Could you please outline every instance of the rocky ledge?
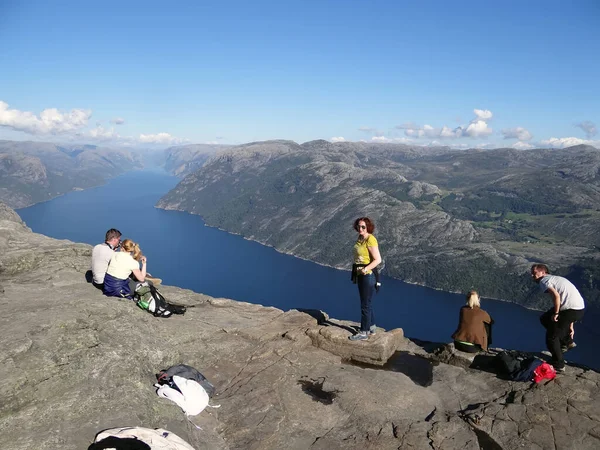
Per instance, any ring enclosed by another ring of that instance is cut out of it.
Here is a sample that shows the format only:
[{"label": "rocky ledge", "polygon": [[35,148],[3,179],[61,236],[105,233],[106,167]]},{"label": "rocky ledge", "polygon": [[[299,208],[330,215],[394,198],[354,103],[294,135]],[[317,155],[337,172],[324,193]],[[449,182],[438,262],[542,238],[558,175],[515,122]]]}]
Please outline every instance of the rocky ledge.
[{"label": "rocky ledge", "polygon": [[[600,375],[595,371],[570,366],[555,380],[538,384],[505,381],[486,371],[470,368],[470,361],[448,352],[450,347],[407,340],[400,329],[379,333],[367,342],[351,342],[346,340],[355,324],[333,320],[320,311],[288,311],[211,297],[166,285],[162,290],[169,300],[189,307],[185,315],[160,320],[137,308],[132,302],[105,297],[85,280],[92,247],[53,239],[30,232],[9,210],[0,209],[0,266],[1,302],[0,334],[3,344],[0,354],[0,449],[85,449],[100,430],[120,426],[162,427],[174,432],[198,449],[328,449],[558,449],[595,449],[600,447]],[[187,418],[175,404],[156,396],[153,384],[158,370],[183,362],[201,370],[218,390],[210,404],[220,403],[220,409],[208,408],[198,416]]]}]

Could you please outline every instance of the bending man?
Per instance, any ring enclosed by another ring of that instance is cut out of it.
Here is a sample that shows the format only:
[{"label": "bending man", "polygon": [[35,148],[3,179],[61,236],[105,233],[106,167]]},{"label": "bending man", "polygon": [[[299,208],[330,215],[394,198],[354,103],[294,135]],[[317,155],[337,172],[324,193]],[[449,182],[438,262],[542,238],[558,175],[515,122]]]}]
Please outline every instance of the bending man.
[{"label": "bending man", "polygon": [[572,335],[572,324],[582,319],[585,309],[585,301],[575,286],[568,279],[558,276],[550,275],[548,267],[543,264],[534,264],[531,268],[531,275],[535,282],[539,283],[541,291],[548,294],[553,298],[553,307],[540,316],[540,321],[546,329],[546,345],[552,356],[552,364],[558,372],[563,372],[565,368],[563,352],[574,346]]}]

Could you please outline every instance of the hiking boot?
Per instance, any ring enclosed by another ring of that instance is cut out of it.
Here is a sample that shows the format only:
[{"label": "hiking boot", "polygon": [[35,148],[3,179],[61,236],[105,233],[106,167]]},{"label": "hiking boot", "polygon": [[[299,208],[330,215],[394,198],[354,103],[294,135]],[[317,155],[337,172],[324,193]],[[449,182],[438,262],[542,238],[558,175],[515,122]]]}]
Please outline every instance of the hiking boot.
[{"label": "hiking boot", "polygon": [[376,333],[376,329],[377,329],[376,325],[371,325],[370,329],[368,333],[370,335],[375,335]]},{"label": "hiking boot", "polygon": [[154,277],[147,275],[145,278],[146,281],[148,281],[152,282],[153,285],[159,285],[162,283],[162,279]]},{"label": "hiking boot", "polygon": [[566,371],[566,366],[561,366],[563,367],[554,367],[557,374],[558,373],[565,373]]},{"label": "hiking boot", "polygon": [[354,335],[349,337],[349,340],[354,341],[363,340],[367,340],[368,338],[368,336],[366,332],[361,331]]},{"label": "hiking boot", "polygon": [[574,342],[571,343],[565,346],[561,346],[561,349],[563,353],[564,353],[576,347],[578,345]]}]

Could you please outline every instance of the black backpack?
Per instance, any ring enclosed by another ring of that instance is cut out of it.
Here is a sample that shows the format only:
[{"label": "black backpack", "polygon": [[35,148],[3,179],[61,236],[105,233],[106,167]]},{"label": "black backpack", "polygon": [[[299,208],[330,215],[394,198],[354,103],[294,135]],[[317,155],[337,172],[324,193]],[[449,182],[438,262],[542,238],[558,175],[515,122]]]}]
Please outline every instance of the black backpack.
[{"label": "black backpack", "polygon": [[531,381],[533,378],[533,372],[543,361],[520,352],[516,351],[502,351],[494,357],[494,365],[499,375],[500,375],[514,381]]}]

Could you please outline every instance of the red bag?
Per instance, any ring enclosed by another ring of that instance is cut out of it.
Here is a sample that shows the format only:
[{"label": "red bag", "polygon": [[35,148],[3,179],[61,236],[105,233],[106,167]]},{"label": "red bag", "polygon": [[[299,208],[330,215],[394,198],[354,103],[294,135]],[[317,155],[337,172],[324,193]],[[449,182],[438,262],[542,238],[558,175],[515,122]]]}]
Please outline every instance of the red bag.
[{"label": "red bag", "polygon": [[539,366],[535,369],[534,374],[534,383],[538,383],[545,379],[550,380],[554,379],[556,376],[556,372],[553,366],[545,362]]}]

